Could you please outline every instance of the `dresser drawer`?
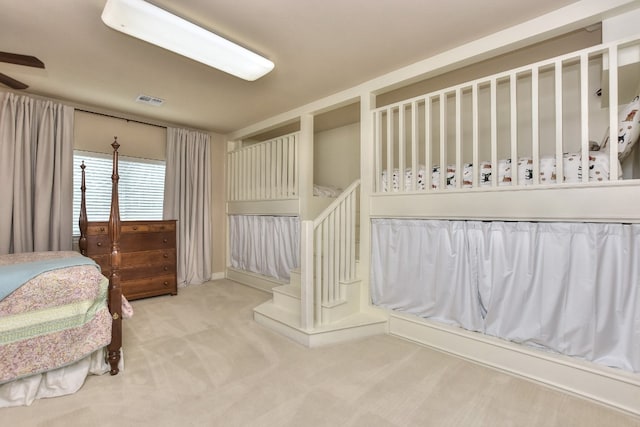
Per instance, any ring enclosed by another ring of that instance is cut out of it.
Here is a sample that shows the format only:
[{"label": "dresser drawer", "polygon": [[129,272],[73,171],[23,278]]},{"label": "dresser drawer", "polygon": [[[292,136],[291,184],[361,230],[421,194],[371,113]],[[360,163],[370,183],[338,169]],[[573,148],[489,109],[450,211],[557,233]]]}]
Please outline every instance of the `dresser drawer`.
[{"label": "dresser drawer", "polygon": [[[121,280],[130,280],[148,278],[172,274],[176,274],[176,269],[175,260],[168,260],[164,263],[144,264],[130,264],[128,265],[124,263],[120,270],[120,274]],[[103,274],[106,276],[110,275],[110,267],[103,268]]]},{"label": "dresser drawer", "polygon": [[[121,234],[126,233],[149,232],[175,232],[175,221],[121,221]],[[87,236],[104,235],[108,235],[108,222],[89,222],[87,229]]]},{"label": "dresser drawer", "polygon": [[108,223],[95,222],[94,223],[90,223],[87,228],[87,235],[90,236],[103,235],[107,235],[108,233]]},{"label": "dresser drawer", "polygon": [[144,251],[138,252],[128,252],[122,254],[122,261],[121,266],[126,267],[132,265],[140,266],[165,265],[169,265],[175,268],[176,262],[176,251],[174,247],[165,249]]},{"label": "dresser drawer", "polygon": [[100,235],[91,235],[87,236],[87,255],[94,259],[100,255],[105,255],[107,258],[107,263],[109,263],[108,255],[111,251],[109,238],[105,233]]},{"label": "dresser drawer", "polygon": [[121,234],[121,250],[124,252],[135,252],[153,250],[171,249],[176,247],[176,236],[175,232],[141,233],[132,234],[126,233]]},{"label": "dresser drawer", "polygon": [[[132,280],[152,278],[176,273],[175,265],[158,265],[139,267],[141,266],[134,266],[130,268],[121,268],[119,271],[121,280]],[[108,278],[110,277],[111,272],[109,268],[102,269],[102,274]]]},{"label": "dresser drawer", "polygon": [[175,275],[175,265],[152,265],[154,266],[139,267],[128,269],[122,270],[122,276],[123,280],[132,280],[137,279],[152,278],[164,275],[173,274]]},{"label": "dresser drawer", "polygon": [[126,222],[121,224],[121,233],[159,232],[163,232],[167,231],[174,232],[175,230],[175,223],[136,223]]},{"label": "dresser drawer", "polygon": [[[135,252],[147,250],[169,249],[176,247],[176,237],[175,232],[164,232],[160,233],[122,233],[120,241],[120,249],[123,254],[127,252]],[[95,255],[105,254],[109,254],[111,250],[109,237],[106,235],[87,236],[87,254],[92,257]]]},{"label": "dresser drawer", "polygon": [[141,267],[129,268],[125,268],[120,270],[120,276],[122,281],[127,281],[143,279],[153,279],[160,276],[165,276],[171,274],[175,275],[175,266],[163,265],[154,265],[156,266]]},{"label": "dresser drawer", "polygon": [[160,276],[149,279],[129,280],[121,280],[122,291],[126,298],[132,300],[144,297],[168,294],[177,294],[177,284],[175,275],[167,275],[165,276]]},{"label": "dresser drawer", "polygon": [[[173,247],[169,249],[157,250],[138,252],[125,252],[121,253],[121,268],[132,265],[148,265],[169,264],[175,266],[176,260],[176,251]],[[110,253],[104,253],[106,254],[94,255],[90,257],[103,268],[110,268]]]}]

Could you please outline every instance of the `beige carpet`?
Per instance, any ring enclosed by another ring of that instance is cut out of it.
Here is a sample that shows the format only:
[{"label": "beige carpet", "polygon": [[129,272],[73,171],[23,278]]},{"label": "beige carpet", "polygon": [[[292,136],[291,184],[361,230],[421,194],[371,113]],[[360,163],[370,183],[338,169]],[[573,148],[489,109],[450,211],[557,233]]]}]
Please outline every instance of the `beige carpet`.
[{"label": "beige carpet", "polygon": [[89,377],[81,390],[74,395],[37,401],[29,407],[0,409],[0,426],[368,426],[616,426],[640,426],[639,419],[581,399],[386,335],[317,349],[308,349],[262,327],[252,321],[252,308],[271,297],[267,294],[226,280],[222,280],[180,290],[178,295],[134,301],[135,316],[125,321],[125,371],[117,376]]}]

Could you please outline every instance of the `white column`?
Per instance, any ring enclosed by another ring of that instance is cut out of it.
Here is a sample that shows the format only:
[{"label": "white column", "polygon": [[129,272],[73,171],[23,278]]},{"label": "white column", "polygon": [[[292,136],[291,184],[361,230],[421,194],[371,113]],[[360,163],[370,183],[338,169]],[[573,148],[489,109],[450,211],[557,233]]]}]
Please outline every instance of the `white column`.
[{"label": "white column", "polygon": [[300,117],[300,136],[297,153],[298,157],[298,164],[297,176],[300,210],[300,220],[312,220],[310,209],[310,202],[313,195],[313,188],[314,170],[313,166],[314,122],[314,117],[309,114]]},{"label": "white column", "polygon": [[301,327],[306,330],[311,330],[314,326],[314,276],[313,272],[314,258],[314,244],[313,240],[314,232],[313,220],[301,221],[301,258]]}]

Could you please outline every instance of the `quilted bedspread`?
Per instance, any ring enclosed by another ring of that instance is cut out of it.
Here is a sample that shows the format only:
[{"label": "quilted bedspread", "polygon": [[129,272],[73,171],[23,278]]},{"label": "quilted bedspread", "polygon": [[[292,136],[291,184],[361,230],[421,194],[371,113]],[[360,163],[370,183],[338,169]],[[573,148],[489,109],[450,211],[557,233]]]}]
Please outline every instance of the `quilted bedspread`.
[{"label": "quilted bedspread", "polygon": [[[19,378],[70,364],[107,345],[111,339],[111,318],[107,305],[108,281],[94,265],[79,265],[63,268],[58,268],[39,274],[14,291],[0,302],[0,384]],[[49,259],[82,256],[75,252],[63,251],[40,253],[16,254],[0,256],[0,266],[34,261],[38,259]]]}]

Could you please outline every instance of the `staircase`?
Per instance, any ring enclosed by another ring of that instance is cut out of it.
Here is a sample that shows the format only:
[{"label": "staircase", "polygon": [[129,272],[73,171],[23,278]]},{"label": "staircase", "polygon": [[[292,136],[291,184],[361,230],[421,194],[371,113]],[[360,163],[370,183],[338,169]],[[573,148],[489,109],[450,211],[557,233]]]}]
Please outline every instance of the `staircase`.
[{"label": "staircase", "polygon": [[273,288],[273,299],[254,309],[254,318],[257,322],[290,338],[308,347],[314,347],[387,332],[386,317],[364,313],[361,306],[361,282],[356,259],[357,249],[357,228],[356,202],[359,186],[359,179],[350,186],[324,211],[314,220],[301,222],[301,268],[291,272],[291,283]]}]

